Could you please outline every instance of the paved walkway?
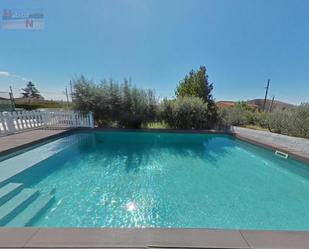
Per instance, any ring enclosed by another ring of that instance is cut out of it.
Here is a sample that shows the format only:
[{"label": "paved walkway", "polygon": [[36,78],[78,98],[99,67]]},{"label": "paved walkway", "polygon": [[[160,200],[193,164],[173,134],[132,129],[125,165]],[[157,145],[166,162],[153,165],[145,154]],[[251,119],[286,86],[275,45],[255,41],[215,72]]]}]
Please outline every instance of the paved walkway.
[{"label": "paved walkway", "polygon": [[124,249],[161,248],[210,248],[267,249],[308,249],[309,239],[308,232],[271,231],[233,230],[191,229],[177,229],[155,228],[134,229],[84,228],[51,229],[45,228],[0,228],[0,248],[62,248],[120,248]]},{"label": "paved walkway", "polygon": [[21,149],[26,147],[30,145],[41,141],[47,138],[53,137],[58,135],[66,131],[67,130],[49,130],[37,129],[35,130],[27,131],[10,135],[0,137],[0,156],[14,151],[17,149]]},{"label": "paved walkway", "polygon": [[309,139],[298,138],[269,132],[267,131],[262,131],[244,128],[234,126],[231,129],[231,131],[241,138],[250,140],[250,141],[265,145],[277,150],[287,153],[293,156],[297,159],[300,159],[305,162],[309,163]]}]

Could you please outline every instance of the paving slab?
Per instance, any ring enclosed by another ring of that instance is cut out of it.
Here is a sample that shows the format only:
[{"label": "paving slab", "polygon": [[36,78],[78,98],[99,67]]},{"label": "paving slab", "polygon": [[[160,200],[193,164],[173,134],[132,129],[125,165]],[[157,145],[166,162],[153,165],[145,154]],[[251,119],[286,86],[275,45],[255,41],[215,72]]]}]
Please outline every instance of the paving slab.
[{"label": "paving slab", "polygon": [[145,229],[113,229],[103,228],[99,229],[91,228],[79,228],[57,229],[41,228],[28,242],[26,245],[28,247],[145,247],[150,239],[150,235],[149,230]]},{"label": "paving slab", "polygon": [[232,230],[210,229],[177,229],[172,228],[168,229],[155,229],[151,230],[151,239],[148,245],[151,247],[171,247],[175,248],[179,247],[198,248],[249,248],[246,242],[238,230]]},{"label": "paving slab", "polygon": [[309,232],[293,231],[246,231],[242,230],[240,231],[244,238],[252,249],[309,249]]},{"label": "paving slab", "polygon": [[147,247],[151,248],[158,247],[170,247],[175,248],[179,247],[204,248],[249,248],[239,231],[235,230],[222,230],[200,229],[115,229],[99,229],[83,228],[53,229],[40,229],[26,244],[27,247],[132,247],[137,248]]},{"label": "paving slab", "polygon": [[24,246],[38,230],[38,228],[17,228],[19,229],[11,228],[0,228],[0,248],[17,247],[19,248]]}]

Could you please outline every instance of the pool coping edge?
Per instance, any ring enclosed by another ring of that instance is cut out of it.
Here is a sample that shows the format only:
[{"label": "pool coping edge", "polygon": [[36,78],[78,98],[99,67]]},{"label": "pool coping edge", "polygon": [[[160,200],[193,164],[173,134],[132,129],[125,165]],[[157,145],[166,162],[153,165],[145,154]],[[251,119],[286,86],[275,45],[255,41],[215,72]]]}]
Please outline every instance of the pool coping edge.
[{"label": "pool coping edge", "polygon": [[145,228],[141,229],[115,228],[0,228],[0,248],[92,248],[239,248],[251,249],[256,248],[288,248],[299,249],[308,248],[309,240],[309,232],[297,231],[268,231],[246,230],[203,229],[185,228],[181,229],[167,228]]}]

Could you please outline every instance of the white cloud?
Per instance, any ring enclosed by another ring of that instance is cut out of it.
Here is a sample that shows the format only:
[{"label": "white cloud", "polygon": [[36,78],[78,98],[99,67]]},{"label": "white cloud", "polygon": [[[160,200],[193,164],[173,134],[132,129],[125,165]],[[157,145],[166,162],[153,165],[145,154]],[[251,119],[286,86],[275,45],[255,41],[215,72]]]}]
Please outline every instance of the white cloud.
[{"label": "white cloud", "polygon": [[23,81],[27,81],[28,79],[24,77],[14,74],[11,73],[6,71],[0,71],[0,77],[13,77],[18,78]]},{"label": "white cloud", "polygon": [[6,77],[11,76],[9,72],[4,71],[0,71],[0,78],[1,76]]}]

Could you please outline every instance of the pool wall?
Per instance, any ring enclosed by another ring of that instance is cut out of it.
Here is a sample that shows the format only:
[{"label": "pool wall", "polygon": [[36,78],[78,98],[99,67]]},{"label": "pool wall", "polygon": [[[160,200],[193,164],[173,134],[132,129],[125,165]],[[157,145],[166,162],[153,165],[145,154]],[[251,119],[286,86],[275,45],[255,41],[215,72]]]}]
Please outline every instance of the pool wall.
[{"label": "pool wall", "polygon": [[294,137],[273,133],[266,131],[262,131],[239,127],[232,126],[226,128],[222,130],[190,130],[168,129],[134,129],[112,128],[96,128],[92,129],[86,128],[81,128],[77,130],[80,131],[94,132],[101,131],[116,131],[139,132],[147,132],[170,133],[180,133],[203,134],[224,134],[234,136],[239,139],[275,152],[277,150],[281,151],[288,154],[292,158],[299,161],[309,164],[309,139]]},{"label": "pool wall", "polygon": [[[254,130],[246,128],[232,126],[222,130],[189,130],[167,129],[134,129],[112,128],[78,128],[59,131],[55,133],[48,133],[44,136],[36,137],[35,133],[33,134],[21,145],[19,141],[14,143],[15,136],[20,134],[15,134],[4,137],[0,137],[0,141],[6,139],[5,143],[9,143],[11,145],[3,148],[0,145],[0,157],[4,158],[6,156],[10,157],[16,153],[18,154],[30,148],[28,147],[35,147],[59,138],[65,136],[73,134],[77,132],[86,132],[109,131],[145,132],[175,133],[209,134],[225,134],[234,136],[245,141],[271,150],[275,153],[276,149],[288,154],[293,158],[302,162],[309,163],[309,139],[299,138],[263,131]],[[29,130],[28,132],[24,132],[24,134],[29,134]]]}]

